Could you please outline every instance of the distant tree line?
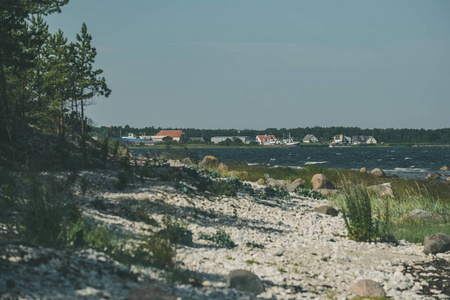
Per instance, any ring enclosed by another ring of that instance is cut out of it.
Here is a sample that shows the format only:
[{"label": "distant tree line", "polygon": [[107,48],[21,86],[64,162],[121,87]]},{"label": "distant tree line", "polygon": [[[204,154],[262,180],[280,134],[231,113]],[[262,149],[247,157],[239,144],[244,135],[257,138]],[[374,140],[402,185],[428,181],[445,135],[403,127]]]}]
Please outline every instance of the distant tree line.
[{"label": "distant tree line", "polygon": [[61,135],[67,132],[75,132],[83,135],[87,130],[87,119],[84,112],[85,106],[91,104],[93,98],[99,95],[109,96],[111,90],[107,87],[105,78],[101,76],[103,71],[93,67],[97,51],[91,44],[92,36],[88,33],[86,24],[82,24],[80,33],[76,35],[76,42],[69,42],[61,30],[51,34],[43,17],[54,12],[61,12],[61,6],[67,4],[69,0],[0,0],[0,116],[2,120],[14,118],[23,120],[45,131]]},{"label": "distant tree line", "polygon": [[[173,128],[183,130],[188,137],[202,137],[208,142],[215,136],[253,136],[267,134],[274,135],[278,138],[288,138],[289,134],[295,141],[300,141],[308,134],[312,134],[322,142],[326,143],[331,141],[333,136],[340,134],[344,134],[348,136],[373,136],[378,142],[391,143],[414,143],[421,144],[425,143],[436,144],[450,144],[450,128],[438,129],[395,129],[391,128],[385,129],[362,129],[358,127],[317,127],[294,128],[290,129],[282,128],[269,128],[261,130],[246,129],[242,130],[232,129],[205,129],[183,128]],[[169,128],[154,127],[136,128],[127,125],[123,127],[121,126],[105,127],[105,126],[93,128],[92,134],[95,136],[104,137],[109,135],[116,138],[127,135],[132,132],[135,135],[148,135],[146,136],[156,135],[160,130]]]}]

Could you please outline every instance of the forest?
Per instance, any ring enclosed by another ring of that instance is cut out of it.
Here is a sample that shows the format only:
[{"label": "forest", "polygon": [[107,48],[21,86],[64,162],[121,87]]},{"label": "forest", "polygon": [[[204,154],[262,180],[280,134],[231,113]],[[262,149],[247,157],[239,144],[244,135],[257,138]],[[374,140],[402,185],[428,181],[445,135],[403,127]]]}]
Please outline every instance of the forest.
[{"label": "forest", "polygon": [[26,123],[40,130],[61,136],[68,134],[82,136],[87,133],[89,128],[85,111],[85,106],[90,105],[94,97],[101,96],[108,97],[111,91],[107,86],[105,78],[100,75],[104,72],[93,67],[97,53],[91,42],[93,37],[88,33],[87,24],[80,24],[80,33],[74,37],[74,42],[70,42],[61,30],[50,34],[49,27],[45,21],[45,16],[54,13],[61,13],[61,8],[70,0],[0,0],[0,7],[0,114],[2,122],[6,120],[18,120]]},{"label": "forest", "polygon": [[[183,130],[188,137],[202,137],[208,142],[213,136],[250,136],[254,137],[265,134],[274,135],[278,138],[288,138],[290,135],[295,141],[300,141],[308,134],[312,134],[322,142],[327,143],[331,141],[333,136],[341,133],[350,136],[355,136],[359,135],[366,136],[373,136],[378,142],[387,143],[442,144],[450,144],[450,128],[438,129],[396,129],[392,128],[382,129],[362,129],[358,127],[322,127],[317,126],[313,127],[295,128],[290,129],[284,128],[269,128],[260,130],[250,129],[239,130],[235,129],[205,129],[183,128],[172,128]],[[154,135],[163,129],[172,129],[170,128],[157,128],[152,126],[143,128],[134,128],[127,125],[126,126],[94,127],[91,134],[98,137],[104,137],[108,136],[117,138],[132,133],[136,136],[141,135],[145,135],[149,136]]]}]

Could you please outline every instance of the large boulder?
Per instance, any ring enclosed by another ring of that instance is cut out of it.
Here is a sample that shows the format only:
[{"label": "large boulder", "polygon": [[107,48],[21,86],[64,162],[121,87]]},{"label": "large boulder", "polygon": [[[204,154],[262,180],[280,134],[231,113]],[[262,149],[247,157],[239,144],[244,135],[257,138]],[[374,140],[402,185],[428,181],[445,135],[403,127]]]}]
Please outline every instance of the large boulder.
[{"label": "large boulder", "polygon": [[445,165],[439,169],[441,170],[439,171],[449,171],[450,169],[450,167],[446,165]]},{"label": "large boulder", "polygon": [[384,172],[384,171],[379,168],[376,168],[372,170],[371,173],[373,175],[377,177],[386,177],[385,173]]},{"label": "large boulder", "polygon": [[381,196],[388,197],[394,197],[394,196],[391,184],[390,182],[389,182],[381,184],[368,187],[368,190],[373,192]]},{"label": "large boulder", "polygon": [[450,235],[447,235],[443,233],[438,233],[433,235],[427,236],[424,239],[424,248],[423,252],[426,254],[432,254],[443,253],[449,251],[450,251]]},{"label": "large boulder", "polygon": [[366,173],[367,171],[368,170],[364,167],[363,166],[360,170],[361,173]]},{"label": "large boulder", "polygon": [[258,276],[253,273],[249,271],[243,270],[234,270],[229,273],[227,280],[227,287],[234,288],[238,290],[252,293],[256,295],[261,294],[264,290],[264,286],[262,282]]},{"label": "large boulder", "polygon": [[205,156],[203,160],[199,163],[199,167],[204,168],[210,169],[214,169],[218,168],[221,162],[215,157],[210,155],[206,156]]},{"label": "large boulder", "polygon": [[325,175],[321,174],[316,174],[312,177],[311,181],[312,185],[314,191],[317,191],[319,189],[333,189],[335,188],[333,184],[331,182]]},{"label": "large boulder", "polygon": [[429,180],[435,180],[440,179],[440,174],[435,172],[436,173],[431,174],[428,174],[426,178]]},{"label": "large boulder", "polygon": [[360,280],[353,285],[351,286],[350,290],[360,296],[365,297],[379,297],[381,298],[386,296],[386,294],[382,286],[378,283],[372,280],[365,279],[367,280]]}]

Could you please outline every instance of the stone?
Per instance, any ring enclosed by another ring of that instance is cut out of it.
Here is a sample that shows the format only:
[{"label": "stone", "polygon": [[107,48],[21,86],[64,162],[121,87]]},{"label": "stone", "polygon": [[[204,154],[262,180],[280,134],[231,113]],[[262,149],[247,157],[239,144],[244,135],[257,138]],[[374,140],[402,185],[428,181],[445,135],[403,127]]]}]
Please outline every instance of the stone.
[{"label": "stone", "polygon": [[450,221],[450,216],[437,213],[435,213],[432,215],[433,221],[434,223],[443,224],[445,224]]},{"label": "stone", "polygon": [[450,169],[450,167],[446,165],[445,165],[439,169],[441,170],[439,171],[449,171]]},{"label": "stone", "polygon": [[372,280],[366,279],[364,280],[360,280],[350,287],[350,290],[360,296],[365,297],[384,297],[387,295],[386,294],[382,286],[378,283]]},{"label": "stone", "polygon": [[293,183],[291,184],[287,184],[287,187],[286,187],[289,192],[293,192],[298,188],[304,188],[305,186],[303,184],[299,183]]},{"label": "stone", "polygon": [[416,209],[404,215],[400,218],[398,222],[400,223],[411,222],[432,222],[433,220],[433,216],[427,211],[420,209]]},{"label": "stone", "polygon": [[368,188],[369,191],[372,191],[381,196],[390,197],[394,197],[394,196],[391,184],[392,183],[388,182],[382,184],[370,186]]},{"label": "stone", "polygon": [[372,170],[371,173],[373,175],[377,177],[386,177],[385,173],[384,172],[384,171],[379,168],[376,168]]},{"label": "stone", "polygon": [[261,294],[264,290],[264,286],[262,282],[259,277],[250,271],[238,269],[239,270],[234,270],[230,272],[227,278],[227,287],[234,288],[238,290],[252,293],[256,295]]},{"label": "stone", "polygon": [[428,174],[426,178],[429,180],[435,180],[440,179],[440,174],[435,172],[436,173],[431,174]]},{"label": "stone", "polygon": [[303,184],[306,182],[301,178],[297,178],[299,179],[295,179],[292,183],[293,184],[299,184],[297,183],[302,184]]},{"label": "stone", "polygon": [[214,169],[218,167],[220,165],[220,161],[216,158],[214,156],[208,155],[209,156],[205,156],[201,162],[199,163],[199,167],[204,168],[210,169]]},{"label": "stone", "polygon": [[228,173],[229,170],[227,165],[221,162],[218,166],[217,169],[219,173],[223,174]]},{"label": "stone", "polygon": [[446,179],[446,182],[450,182],[450,177],[449,175]]},{"label": "stone", "polygon": [[363,166],[360,170],[361,173],[366,173],[367,171],[368,170],[364,167]]},{"label": "stone", "polygon": [[336,188],[334,186],[325,175],[321,174],[316,174],[312,177],[311,181],[312,185],[314,191],[317,191],[319,189],[332,189]]},{"label": "stone", "polygon": [[338,211],[333,207],[331,206],[325,205],[323,206],[317,207],[316,210],[318,213],[323,214],[334,216],[336,216],[338,215]]},{"label": "stone", "polygon": [[257,183],[261,185],[264,185],[265,183],[264,179],[260,178],[261,179],[258,179]]},{"label": "stone", "polygon": [[424,248],[423,253],[427,254],[431,254],[444,253],[448,251],[450,251],[450,235],[449,235],[442,233],[437,233],[437,234],[426,236],[424,239]]},{"label": "stone", "polygon": [[267,185],[272,186],[270,187],[281,188],[286,188],[287,186],[287,182],[284,180],[277,180],[270,178],[267,181]]}]

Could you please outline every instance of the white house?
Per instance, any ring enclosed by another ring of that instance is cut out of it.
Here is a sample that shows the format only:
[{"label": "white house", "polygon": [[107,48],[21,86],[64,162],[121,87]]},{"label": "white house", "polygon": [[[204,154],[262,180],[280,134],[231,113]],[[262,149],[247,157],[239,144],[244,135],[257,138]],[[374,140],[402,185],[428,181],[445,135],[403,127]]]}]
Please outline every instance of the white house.
[{"label": "white house", "polygon": [[319,141],[315,136],[311,134],[307,134],[302,141],[304,143],[318,143]]},{"label": "white house", "polygon": [[352,144],[375,144],[377,143],[376,139],[371,136],[353,136],[352,139]]},{"label": "white house", "polygon": [[256,137],[256,141],[261,145],[275,145],[279,143],[279,142],[275,136],[273,135],[269,135],[265,134],[267,135],[259,135]]}]

